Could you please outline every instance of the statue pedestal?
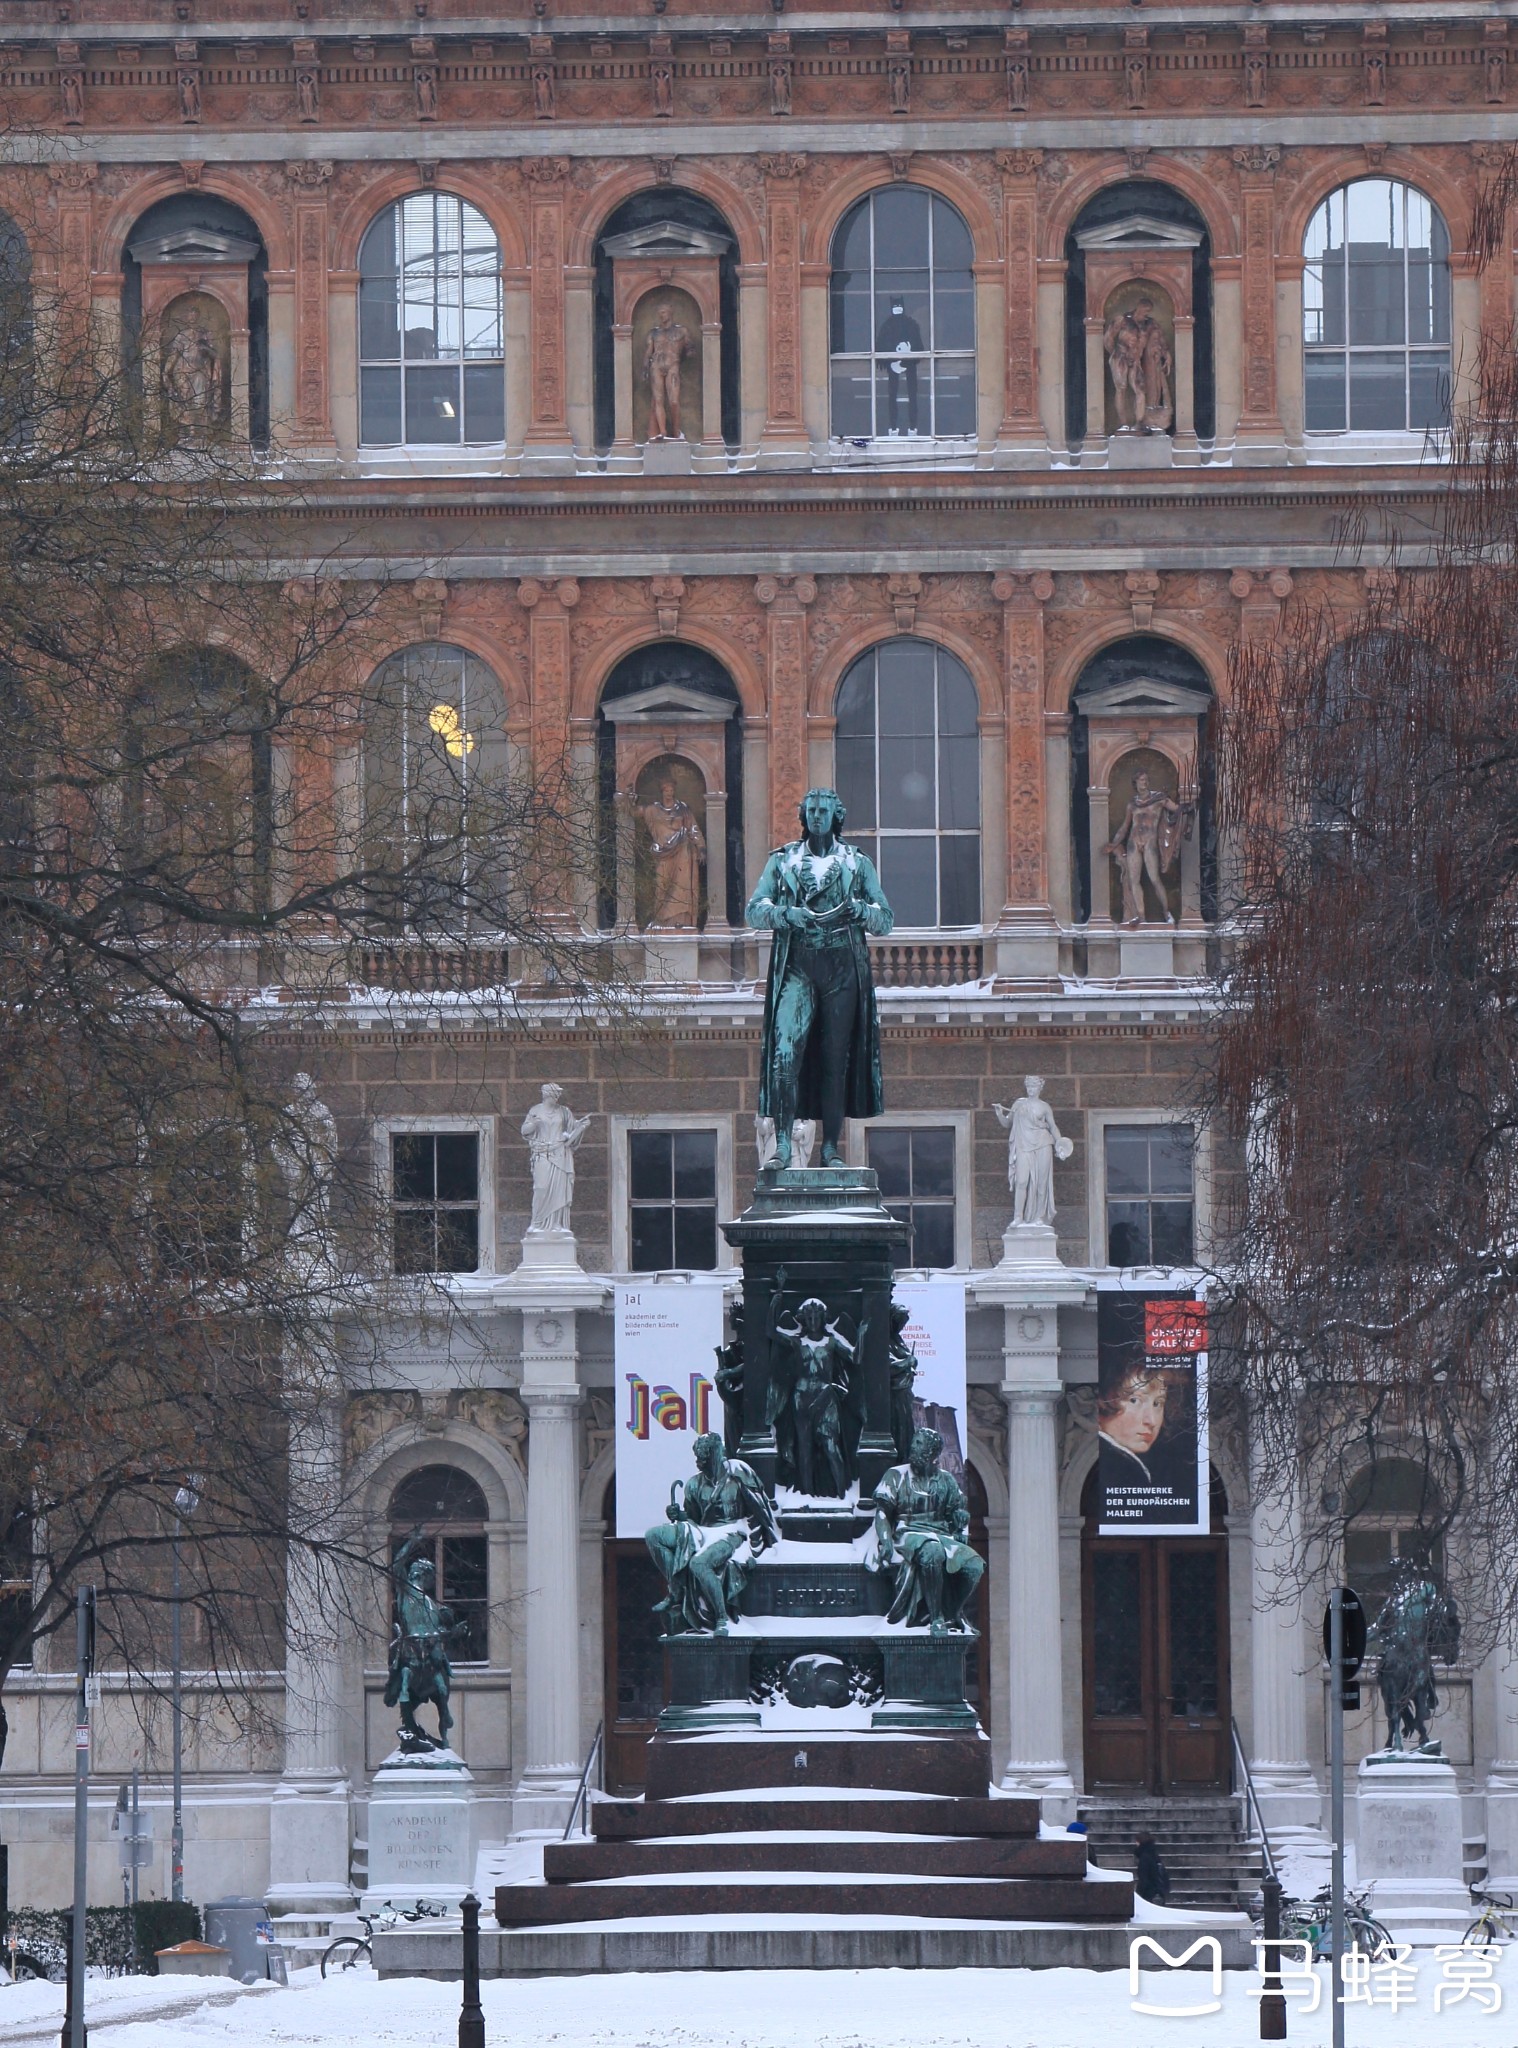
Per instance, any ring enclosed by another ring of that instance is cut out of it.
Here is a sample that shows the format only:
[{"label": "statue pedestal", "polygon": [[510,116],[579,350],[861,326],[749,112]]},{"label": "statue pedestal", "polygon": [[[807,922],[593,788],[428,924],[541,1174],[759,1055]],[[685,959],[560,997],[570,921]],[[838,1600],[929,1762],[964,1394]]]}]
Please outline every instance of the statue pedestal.
[{"label": "statue pedestal", "polygon": [[1058,1256],[1056,1232],[1051,1225],[1034,1223],[1011,1223],[1004,1233],[1001,1267],[1051,1267],[1063,1270],[1063,1263]]},{"label": "statue pedestal", "polygon": [[1120,431],[1112,434],[1108,444],[1108,467],[1115,470],[1152,469],[1171,467],[1173,463],[1173,442],[1170,433]]},{"label": "statue pedestal", "polygon": [[648,441],[643,449],[643,470],[645,475],[687,475],[693,473],[690,441],[683,435]]},{"label": "statue pedestal", "polygon": [[521,1240],[521,1268],[546,1273],[581,1274],[575,1237],[571,1231],[529,1228]]},{"label": "statue pedestal", "polygon": [[328,1914],[352,1910],[353,1893],[347,1881],[350,1858],[349,1784],[343,1778],[314,1773],[287,1775],[276,1788],[270,1804],[270,1883],[264,1896],[273,1914]]},{"label": "statue pedestal", "polygon": [[390,1899],[405,1904],[421,1898],[455,1908],[474,1882],[478,1844],[472,1775],[452,1750],[413,1754],[397,1750],[380,1765],[371,1788],[368,1811],[368,1883],[360,1909],[369,1912]]},{"label": "statue pedestal", "polygon": [[1430,1939],[1456,1940],[1470,1918],[1469,1898],[1463,1875],[1463,1832],[1460,1794],[1453,1766],[1443,1758],[1379,1752],[1364,1759],[1358,1769],[1357,1881],[1374,1884],[1373,1910],[1401,1938],[1428,1930]]},{"label": "statue pedestal", "polygon": [[1121,932],[1119,944],[1119,973],[1122,980],[1149,982],[1172,979],[1174,972],[1174,947],[1173,928],[1157,927],[1152,929],[1132,932],[1126,928]]}]

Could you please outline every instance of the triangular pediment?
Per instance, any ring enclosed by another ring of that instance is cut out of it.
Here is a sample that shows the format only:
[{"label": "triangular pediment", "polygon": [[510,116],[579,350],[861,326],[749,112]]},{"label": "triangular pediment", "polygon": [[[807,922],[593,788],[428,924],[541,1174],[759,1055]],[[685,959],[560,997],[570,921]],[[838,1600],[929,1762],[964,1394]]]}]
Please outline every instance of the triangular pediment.
[{"label": "triangular pediment", "polygon": [[730,237],[672,222],[661,222],[607,237],[600,243],[604,252],[614,260],[632,258],[658,258],[671,259],[698,257],[712,258],[724,255],[733,246]]},{"label": "triangular pediment", "polygon": [[242,237],[206,228],[186,227],[131,243],[128,252],[139,265],[202,265],[245,266],[260,254],[259,244]]},{"label": "triangular pediment", "polygon": [[1202,240],[1202,231],[1144,214],[1134,213],[1114,222],[1078,230],[1075,236],[1077,246],[1084,250],[1123,249],[1196,249]]},{"label": "triangular pediment", "polygon": [[1102,685],[1088,692],[1077,692],[1076,709],[1088,717],[1194,717],[1206,715],[1212,702],[1206,691],[1141,675]]},{"label": "triangular pediment", "polygon": [[603,714],[610,723],[708,722],[728,720],[738,707],[730,700],[686,682],[670,679],[655,682],[603,704]]}]

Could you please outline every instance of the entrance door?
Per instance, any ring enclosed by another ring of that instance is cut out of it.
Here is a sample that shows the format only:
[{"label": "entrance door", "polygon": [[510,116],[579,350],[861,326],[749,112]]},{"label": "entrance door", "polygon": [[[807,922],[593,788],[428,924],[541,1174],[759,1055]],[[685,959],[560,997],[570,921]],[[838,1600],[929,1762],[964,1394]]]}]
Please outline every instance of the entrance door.
[{"label": "entrance door", "polygon": [[655,1604],[664,1597],[664,1583],[642,1540],[610,1540],[604,1546],[605,1789],[628,1796],[642,1791],[646,1774],[646,1747],[665,1699],[665,1657]]},{"label": "entrance door", "polygon": [[1086,1787],[1177,1794],[1228,1789],[1231,1773],[1226,1535],[1191,1538],[1102,1538],[1088,1533],[1083,1540],[1083,1621]]}]

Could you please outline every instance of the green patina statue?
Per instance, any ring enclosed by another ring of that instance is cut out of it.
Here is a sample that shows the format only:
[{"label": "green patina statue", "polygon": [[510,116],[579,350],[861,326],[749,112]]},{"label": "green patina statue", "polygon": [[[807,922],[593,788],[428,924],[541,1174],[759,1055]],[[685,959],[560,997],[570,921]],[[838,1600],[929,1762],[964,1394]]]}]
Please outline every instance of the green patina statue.
[{"label": "green patina statue", "polygon": [[883,1108],[879,1027],[865,935],[889,935],[895,921],[872,862],[840,838],[846,809],[834,789],[809,790],[800,808],[803,837],[771,853],[746,910],[749,927],[774,932],[762,1030],[759,1115],[775,1120],[775,1167],[789,1168],[795,1119],[821,1119],[822,1166],[838,1165],[845,1117],[878,1117]]},{"label": "green patina statue", "polygon": [[1412,1560],[1402,1559],[1371,1636],[1371,1647],[1379,1652],[1378,1684],[1388,1724],[1386,1751],[1406,1754],[1406,1737],[1415,1737],[1416,1755],[1442,1755],[1442,1744],[1429,1738],[1427,1723],[1439,1706],[1433,1659],[1449,1663],[1458,1655],[1459,1621],[1454,1601],[1439,1585],[1429,1569]]},{"label": "green patina statue", "polygon": [[887,1622],[926,1625],[934,1636],[969,1630],[962,1617],[984,1572],[984,1562],[966,1541],[969,1519],[966,1499],[954,1475],[938,1469],[943,1440],[937,1431],[924,1427],[913,1434],[908,1462],[888,1470],[875,1491],[875,1569],[897,1567],[896,1593]]},{"label": "green patina statue", "polygon": [[727,1457],[721,1436],[709,1431],[695,1438],[696,1475],[673,1488],[665,1523],[646,1531],[647,1549],[666,1581],[667,1596],[653,1611],[664,1614],[666,1633],[728,1633],[756,1556],[779,1541],[779,1530],[772,1504],[756,1471],[744,1461]]},{"label": "green patina statue", "polygon": [[807,1496],[844,1497],[852,1476],[849,1437],[857,1445],[857,1430],[848,1429],[852,1370],[862,1350],[864,1333],[854,1342],[843,1331],[840,1319],[830,1320],[826,1303],[819,1296],[802,1300],[793,1319],[783,1319],[782,1308],[787,1269],[778,1269],[768,1317],[771,1363],[766,1422],[776,1430],[778,1476]]},{"label": "green patina statue", "polygon": [[902,1461],[909,1461],[914,1430],[914,1382],[919,1370],[919,1363],[915,1353],[905,1341],[904,1331],[912,1313],[906,1305],[893,1299],[890,1309],[890,1341],[888,1355],[890,1394],[891,1431],[897,1458]]},{"label": "green patina statue", "polygon": [[[391,1568],[396,1587],[396,1619],[389,1651],[389,1671],[384,1697],[386,1707],[401,1707],[400,1745],[403,1750],[415,1752],[446,1750],[453,1722],[449,1708],[451,1668],[446,1645],[466,1630],[468,1624],[454,1621],[451,1610],[434,1598],[435,1567],[430,1556],[419,1554],[425,1539],[417,1528],[395,1556]],[[416,1708],[430,1703],[436,1707],[438,1722],[438,1738],[430,1737],[416,1721]]]}]

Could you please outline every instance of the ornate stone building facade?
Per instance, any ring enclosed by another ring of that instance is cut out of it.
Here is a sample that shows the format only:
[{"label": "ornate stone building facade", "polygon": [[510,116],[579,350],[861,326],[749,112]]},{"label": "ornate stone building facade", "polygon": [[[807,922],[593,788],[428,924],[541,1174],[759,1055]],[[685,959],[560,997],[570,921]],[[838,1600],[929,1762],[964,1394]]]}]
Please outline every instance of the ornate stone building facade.
[{"label": "ornate stone building facade", "polygon": [[[1311,1627],[1269,1594],[1294,1535],[1250,1496],[1247,1443],[1216,1432],[1213,1535],[1142,1550],[1096,1536],[1082,1498],[1094,1464],[1094,1281],[1115,1267],[1186,1266],[1207,1253],[1211,1154],[1170,1140],[1194,1068],[1229,851],[1218,837],[1212,753],[1234,645],[1279,636],[1293,597],[1331,601],[1347,627],[1441,484],[1428,456],[1483,335],[1513,318],[1513,239],[1480,271],[1467,254],[1473,208],[1518,119],[1507,19],[1459,5],[1404,21],[1338,1],[1310,19],[1268,7],[886,7],[574,9],[296,5],[8,7],[0,71],[12,116],[0,195],[31,243],[33,277],[129,344],[178,427],[248,438],[292,500],[291,554],[385,566],[381,653],[423,680],[408,700],[523,766],[569,753],[602,802],[607,882],[585,912],[644,979],[640,1028],[612,1039],[545,1003],[526,1030],[417,935],[428,1000],[397,995],[384,948],[355,963],[347,1000],[288,1026],[353,1155],[373,1152],[412,1266],[437,1266],[461,1313],[449,1332],[386,1330],[382,1379],[345,1399],[348,1473],[377,1541],[423,1517],[436,1531],[444,1594],[472,1618],[457,1730],[497,1837],[562,1820],[593,1729],[607,1720],[613,1776],[632,1784],[659,1685],[645,1565],[614,1537],[611,1284],[625,1273],[727,1265],[718,1224],[742,1206],[752,1169],[762,954],[742,906],[809,784],[836,782],[898,913],[878,945],[889,1112],[849,1138],[913,1228],[913,1262],[967,1274],[975,1537],[988,1553],[978,1694],[1003,1777],[1067,1812],[1078,1794],[1227,1795],[1235,1720],[1272,1820],[1318,1821],[1325,1696]],[[289,1908],[339,1904],[361,1870],[367,1776],[390,1745],[379,1604],[370,1630],[266,1675],[274,1738],[241,1738],[208,1702],[191,1745],[188,1891],[262,1891]],[[1518,1661],[1454,1671],[1441,1727],[1495,1871],[1518,1874]],[[16,1683],[6,1774],[14,1888],[65,1893],[63,1674]],[[1074,1148],[1054,1169],[1061,1270],[1003,1265],[1007,1141],[995,1115],[1034,1071]],[[576,1155],[577,1266],[522,1255],[532,1207],[522,1121],[548,1081],[589,1124]],[[137,1721],[106,1681],[103,1769],[130,1763]],[[1395,1488],[1375,1521],[1367,1572],[1396,1549]]]}]

